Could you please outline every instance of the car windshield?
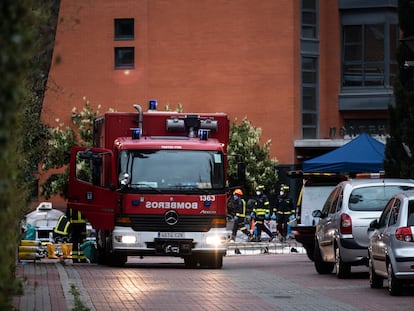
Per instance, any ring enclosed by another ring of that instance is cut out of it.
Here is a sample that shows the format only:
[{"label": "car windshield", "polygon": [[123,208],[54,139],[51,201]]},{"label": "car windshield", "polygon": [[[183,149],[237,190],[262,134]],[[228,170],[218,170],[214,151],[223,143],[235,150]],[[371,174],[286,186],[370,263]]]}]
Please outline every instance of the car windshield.
[{"label": "car windshield", "polygon": [[121,152],[120,161],[120,180],[127,174],[129,182],[128,184],[131,188],[140,189],[166,189],[170,190],[191,189],[219,189],[224,187],[224,172],[223,155],[219,153],[211,151],[169,150],[143,150],[137,151],[125,150]]},{"label": "car windshield", "polygon": [[350,210],[357,211],[382,211],[389,200],[393,195],[402,192],[408,191],[414,189],[414,187],[408,186],[384,185],[386,186],[372,186],[357,188],[353,190],[350,196],[348,205]]}]

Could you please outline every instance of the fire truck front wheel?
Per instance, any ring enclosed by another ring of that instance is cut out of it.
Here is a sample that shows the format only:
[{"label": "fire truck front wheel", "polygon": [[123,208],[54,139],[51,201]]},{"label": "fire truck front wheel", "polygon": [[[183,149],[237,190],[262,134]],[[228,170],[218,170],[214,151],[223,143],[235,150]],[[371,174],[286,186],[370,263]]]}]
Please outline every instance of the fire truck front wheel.
[{"label": "fire truck front wheel", "polygon": [[184,262],[186,267],[189,268],[197,268],[198,264],[198,258],[194,255],[190,256],[188,256],[184,258]]},{"label": "fire truck front wheel", "polygon": [[119,267],[124,266],[127,261],[127,257],[125,254],[113,252],[111,251],[112,247],[111,242],[111,234],[107,232],[103,231],[97,231],[97,242],[98,264],[113,266],[117,266]]},{"label": "fire truck front wheel", "polygon": [[122,254],[114,253],[112,253],[108,255],[108,265],[111,266],[116,267],[120,267],[124,266],[127,261],[127,256]]},{"label": "fire truck front wheel", "polygon": [[217,269],[221,269],[223,264],[223,256],[219,254],[213,254],[207,254],[203,255],[200,259],[200,266],[206,268]]},{"label": "fire truck front wheel", "polygon": [[211,254],[206,254],[192,255],[184,258],[184,262],[186,267],[189,268],[198,268],[196,267],[202,268],[221,269],[223,264],[223,255],[219,254],[213,254],[215,253]]},{"label": "fire truck front wheel", "polygon": [[120,267],[124,266],[127,261],[127,256],[122,254],[114,253],[108,253],[105,249],[101,248],[98,247],[98,264],[111,266],[116,267]]}]

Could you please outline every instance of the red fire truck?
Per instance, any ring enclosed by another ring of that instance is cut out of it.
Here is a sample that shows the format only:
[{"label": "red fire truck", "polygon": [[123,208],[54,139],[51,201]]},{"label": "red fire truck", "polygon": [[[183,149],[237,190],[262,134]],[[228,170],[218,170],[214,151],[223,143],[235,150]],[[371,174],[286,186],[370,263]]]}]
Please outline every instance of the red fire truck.
[{"label": "red fire truck", "polygon": [[[186,267],[200,267],[221,268],[230,233],[226,227],[227,202],[226,187],[226,155],[229,136],[229,119],[225,113],[212,113],[188,114],[172,112],[163,112],[150,109],[145,113],[139,105],[133,105],[138,112],[108,112],[94,120],[94,148],[88,148],[79,146],[73,147],[71,152],[68,197],[68,207],[82,212],[97,232],[98,263],[119,266],[125,265],[128,256],[174,256],[183,258]],[[156,107],[156,101],[150,101],[150,108]]]}]

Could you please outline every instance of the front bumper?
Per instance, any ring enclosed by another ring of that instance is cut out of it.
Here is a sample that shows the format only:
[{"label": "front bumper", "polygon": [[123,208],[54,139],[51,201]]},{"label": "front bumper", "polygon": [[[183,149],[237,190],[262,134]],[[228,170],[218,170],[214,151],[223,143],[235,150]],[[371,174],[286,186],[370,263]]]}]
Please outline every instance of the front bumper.
[{"label": "front bumper", "polygon": [[194,253],[212,253],[225,254],[227,250],[227,245],[230,236],[230,232],[223,228],[214,228],[207,232],[138,232],[126,227],[115,227],[112,237],[112,248],[114,252],[121,252],[131,256],[141,256],[145,255],[164,256],[176,256],[180,257],[190,255]]}]

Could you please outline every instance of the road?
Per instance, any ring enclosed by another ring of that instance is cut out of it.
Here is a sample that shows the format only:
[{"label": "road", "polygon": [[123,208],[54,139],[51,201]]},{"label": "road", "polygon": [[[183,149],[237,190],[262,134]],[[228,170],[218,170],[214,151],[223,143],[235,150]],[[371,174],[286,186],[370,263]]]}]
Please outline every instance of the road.
[{"label": "road", "polygon": [[122,268],[113,268],[91,264],[69,265],[63,267],[71,280],[76,280],[83,304],[91,310],[181,310],[251,310],[271,311],[284,310],[376,310],[411,310],[414,303],[414,291],[410,289],[400,297],[391,297],[385,288],[377,290],[369,288],[367,267],[354,267],[351,279],[345,280],[338,280],[335,275],[318,275],[315,271],[312,263],[305,254],[293,253],[289,254],[235,255],[224,257],[223,269],[185,269],[182,259],[149,257],[142,259],[138,257],[130,257],[126,266]]}]

